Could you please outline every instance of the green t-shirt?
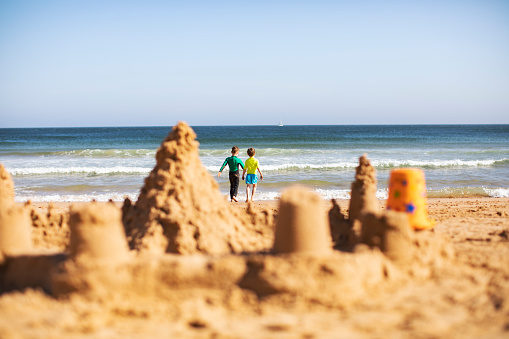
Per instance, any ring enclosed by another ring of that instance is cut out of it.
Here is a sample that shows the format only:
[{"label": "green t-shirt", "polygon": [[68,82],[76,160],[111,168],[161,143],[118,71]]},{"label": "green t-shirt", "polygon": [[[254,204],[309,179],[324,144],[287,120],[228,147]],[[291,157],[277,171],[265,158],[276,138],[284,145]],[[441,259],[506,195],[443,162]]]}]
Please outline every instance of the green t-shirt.
[{"label": "green t-shirt", "polygon": [[243,169],[244,167],[244,165],[241,159],[240,159],[236,156],[233,156],[226,158],[220,170],[220,173],[224,168],[227,164],[228,164],[230,172],[234,172],[238,170],[238,166],[240,165]]}]

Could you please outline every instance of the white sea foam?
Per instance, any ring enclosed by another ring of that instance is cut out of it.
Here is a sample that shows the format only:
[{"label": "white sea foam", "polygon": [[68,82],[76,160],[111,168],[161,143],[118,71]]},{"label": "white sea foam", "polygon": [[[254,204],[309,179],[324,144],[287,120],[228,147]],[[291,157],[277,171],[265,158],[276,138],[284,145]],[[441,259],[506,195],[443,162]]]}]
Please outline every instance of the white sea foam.
[{"label": "white sea foam", "polygon": [[[315,189],[314,191],[324,199],[328,200],[330,199],[349,200],[351,195],[349,190],[331,189]],[[266,192],[261,190],[258,190],[255,195],[255,200],[270,200],[279,199],[281,192],[270,191]],[[376,198],[383,200],[387,199],[388,194],[387,190],[378,190],[376,194]],[[239,192],[238,196],[240,201],[244,201],[247,196],[243,193]],[[228,198],[228,192],[223,192],[223,195]]]},{"label": "white sea foam", "polygon": [[57,156],[85,157],[117,157],[121,158],[144,157],[154,157],[156,153],[156,150],[150,149],[85,149],[81,150],[62,151],[51,153]]},{"label": "white sea foam", "polygon": [[145,175],[149,173],[152,169],[147,167],[135,167],[117,166],[115,167],[42,167],[20,168],[14,168],[9,170],[11,174],[15,176],[20,175],[37,175],[60,174],[96,174],[100,175],[117,174],[141,174]]},{"label": "white sea foam", "polygon": [[451,167],[468,167],[489,166],[493,165],[498,162],[502,162],[508,159],[503,159],[497,160],[493,159],[485,160],[468,160],[452,159],[450,160],[387,160],[381,161],[373,160],[372,163],[375,167],[380,168],[405,167],[426,167],[430,168]]},{"label": "white sea foam", "polygon": [[[96,166],[96,163],[85,163],[81,166],[77,166],[78,162],[72,162],[61,160],[45,166],[34,166],[30,163],[20,163],[8,169],[13,176],[32,175],[63,174],[94,174],[98,175],[121,174],[136,174],[147,175],[152,169],[152,162],[142,161],[135,164],[140,166],[119,165],[115,166]],[[409,160],[385,160],[381,161],[377,160],[372,160],[372,164],[378,169],[388,169],[400,167],[418,167],[431,169],[435,168],[474,167],[490,166],[507,161],[507,159],[493,160],[461,160],[458,159],[454,160],[419,161]],[[293,162],[289,162],[275,163],[271,161],[261,165],[262,171],[275,172],[287,172],[313,170],[317,171],[326,170],[350,170],[355,169],[358,165],[358,161],[331,162],[327,159],[316,159],[311,162],[305,162],[301,163]],[[211,173],[216,173],[220,166],[216,164],[212,165],[207,160],[206,169]]]},{"label": "white sea foam", "polygon": [[[474,167],[492,166],[498,163],[504,162],[508,159],[503,159],[497,160],[493,159],[487,160],[464,160],[457,159],[453,160],[371,160],[373,166],[378,169],[388,169],[402,167],[419,167],[432,169],[434,168]],[[319,160],[314,163],[307,162],[305,163],[298,163],[294,162],[274,164],[262,164],[261,167],[264,171],[289,171],[312,170],[336,170],[355,169],[358,165],[357,161],[347,162],[328,162],[328,159]],[[216,165],[207,165],[206,167],[209,172],[217,172],[219,167]]]},{"label": "white sea foam", "polygon": [[509,197],[509,189],[507,188],[499,188],[493,189],[485,188],[485,190],[489,195],[490,197],[505,198]]}]

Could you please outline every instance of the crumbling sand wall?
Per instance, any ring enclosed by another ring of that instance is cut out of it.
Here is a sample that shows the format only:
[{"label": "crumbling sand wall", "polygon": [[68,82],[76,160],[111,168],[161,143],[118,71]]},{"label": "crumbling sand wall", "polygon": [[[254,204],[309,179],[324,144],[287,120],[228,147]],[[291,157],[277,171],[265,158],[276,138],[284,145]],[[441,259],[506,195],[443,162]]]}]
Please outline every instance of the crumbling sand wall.
[{"label": "crumbling sand wall", "polygon": [[58,211],[51,202],[49,203],[46,208],[41,207],[37,208],[33,206],[31,202],[27,201],[24,208],[28,209],[32,226],[32,240],[35,247],[63,251],[68,248],[70,239],[69,218],[69,210]]}]

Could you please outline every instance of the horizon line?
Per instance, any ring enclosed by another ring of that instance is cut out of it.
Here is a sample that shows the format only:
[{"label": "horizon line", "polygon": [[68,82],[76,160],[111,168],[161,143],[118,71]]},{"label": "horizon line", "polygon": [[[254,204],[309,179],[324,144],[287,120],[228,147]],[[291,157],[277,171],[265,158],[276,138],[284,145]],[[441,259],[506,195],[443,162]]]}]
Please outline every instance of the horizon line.
[{"label": "horizon line", "polygon": [[[268,124],[244,125],[236,124],[214,125],[193,125],[186,122],[190,127],[267,127],[271,126],[278,127],[307,126],[443,126],[466,125],[509,125],[509,123],[393,123],[371,124],[285,124],[281,126],[277,124]],[[163,127],[172,127],[177,124],[172,125],[108,125],[98,126],[100,125],[92,126],[28,126],[0,127],[0,129],[23,129],[52,128],[131,128],[142,127],[146,128]]]}]

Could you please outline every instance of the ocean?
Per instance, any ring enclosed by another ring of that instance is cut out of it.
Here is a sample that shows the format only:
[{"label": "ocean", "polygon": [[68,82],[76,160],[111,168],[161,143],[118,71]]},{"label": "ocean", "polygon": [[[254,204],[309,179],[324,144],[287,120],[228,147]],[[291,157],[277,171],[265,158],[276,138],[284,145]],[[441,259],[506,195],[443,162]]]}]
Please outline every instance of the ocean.
[{"label": "ocean", "polygon": [[[199,139],[201,162],[218,182],[222,194],[228,196],[229,185],[227,172],[217,179],[217,172],[234,144],[240,148],[240,158],[245,162],[247,148],[254,147],[265,179],[259,182],[255,200],[276,199],[286,187],[295,184],[307,185],[325,198],[348,199],[359,157],[365,152],[378,171],[378,198],[387,198],[387,182],[391,170],[400,167],[416,167],[424,170],[429,197],[509,197],[509,125],[360,125],[314,126],[200,126],[193,127]],[[12,175],[15,184],[16,202],[30,201],[36,202],[110,200],[121,201],[126,197],[136,200],[144,179],[155,165],[155,152],[172,127],[104,127],[100,128],[0,128],[0,161]],[[245,184],[241,183],[239,198],[245,200]]]}]

